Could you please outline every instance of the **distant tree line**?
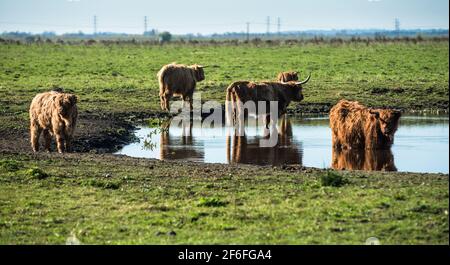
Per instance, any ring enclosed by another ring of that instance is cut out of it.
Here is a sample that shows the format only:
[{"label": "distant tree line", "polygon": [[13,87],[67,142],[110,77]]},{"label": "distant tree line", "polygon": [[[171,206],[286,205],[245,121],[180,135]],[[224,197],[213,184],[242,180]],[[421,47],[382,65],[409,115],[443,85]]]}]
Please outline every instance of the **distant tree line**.
[{"label": "distant tree line", "polygon": [[91,45],[99,43],[104,44],[139,44],[158,45],[172,43],[202,45],[220,45],[224,44],[229,45],[247,44],[260,45],[289,45],[311,43],[319,44],[322,43],[331,43],[335,44],[359,42],[368,44],[374,42],[411,42],[415,43],[425,41],[448,41],[448,30],[433,29],[431,30],[403,30],[399,32],[395,31],[357,30],[288,32],[267,34],[257,33],[259,34],[230,33],[206,35],[196,34],[173,35],[168,31],[160,32],[156,30],[150,30],[141,35],[134,34],[102,32],[95,34],[86,34],[82,32],[73,33],[69,33],[58,35],[53,32],[45,32],[38,34],[34,34],[23,32],[5,32],[0,35],[0,43],[16,43],[20,44],[43,43],[70,44],[80,44]]}]

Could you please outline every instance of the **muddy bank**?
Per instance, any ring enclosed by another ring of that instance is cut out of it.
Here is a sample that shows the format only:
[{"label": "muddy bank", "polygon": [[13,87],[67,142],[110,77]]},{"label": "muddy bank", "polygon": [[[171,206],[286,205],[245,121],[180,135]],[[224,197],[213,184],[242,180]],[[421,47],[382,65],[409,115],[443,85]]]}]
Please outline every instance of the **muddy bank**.
[{"label": "muddy bank", "polygon": [[[68,153],[60,154],[55,152],[49,153],[29,153],[5,151],[0,150],[0,154],[7,159],[15,159],[25,161],[29,160],[34,161],[58,160],[63,159],[65,164],[76,165],[93,161],[107,168],[111,166],[111,171],[105,170],[98,176],[108,178],[113,178],[117,176],[112,174],[113,168],[129,167],[134,168],[144,168],[151,171],[154,176],[163,177],[178,178],[184,176],[189,176],[189,178],[229,178],[238,177],[246,178],[254,176],[269,176],[273,174],[300,174],[310,176],[329,171],[326,169],[322,169],[311,167],[306,167],[296,164],[288,164],[276,166],[269,165],[265,166],[242,164],[232,164],[206,163],[187,161],[169,161],[147,158],[138,158],[121,155],[116,155],[108,153],[99,154],[87,153]],[[399,172],[377,171],[347,171],[343,170],[341,174],[357,179],[365,179],[369,176],[378,177],[397,177],[396,181],[403,181],[402,177],[409,177],[413,176],[418,183],[421,179],[425,181],[430,178],[448,180],[448,174],[438,173],[419,173]]]},{"label": "muddy bank", "polygon": [[[121,148],[122,146],[135,140],[133,130],[135,129],[131,115],[120,114],[94,113],[87,111],[80,113],[74,137],[73,148],[73,152],[89,152],[100,153],[113,152]],[[21,125],[14,128],[0,128],[0,150],[5,151],[23,153],[33,152],[30,145],[30,137],[28,121],[20,121]],[[53,138],[51,150],[55,150],[55,143]],[[42,151],[43,141],[41,136],[40,142]]]}]

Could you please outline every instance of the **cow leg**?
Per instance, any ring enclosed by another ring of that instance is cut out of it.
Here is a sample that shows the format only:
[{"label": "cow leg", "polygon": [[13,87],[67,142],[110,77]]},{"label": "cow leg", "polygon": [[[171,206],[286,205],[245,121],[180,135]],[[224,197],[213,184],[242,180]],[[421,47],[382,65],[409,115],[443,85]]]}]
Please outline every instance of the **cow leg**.
[{"label": "cow leg", "polygon": [[232,124],[235,125],[237,121],[237,104],[236,97],[234,93],[232,93],[231,102],[231,120]]},{"label": "cow leg", "polygon": [[65,137],[65,148],[66,152],[70,152],[72,147],[72,137],[68,134],[66,132]]},{"label": "cow leg", "polygon": [[164,103],[165,109],[166,111],[170,111],[170,100],[171,96],[166,94],[164,99]]},{"label": "cow leg", "polygon": [[193,98],[192,94],[189,98],[189,106],[191,111],[193,111]]},{"label": "cow leg", "polygon": [[54,130],[54,134],[56,138],[57,149],[59,153],[63,153],[65,150],[65,143],[64,145],[65,139],[64,140],[65,135],[64,130],[65,129],[61,128],[62,126]]},{"label": "cow leg", "polygon": [[165,97],[164,95],[160,95],[160,106],[162,110],[166,110]]},{"label": "cow leg", "polygon": [[42,130],[37,124],[33,123],[31,123],[30,130],[31,142],[32,148],[34,152],[38,152],[39,150],[39,138],[42,131]]},{"label": "cow leg", "polygon": [[232,97],[233,97],[232,93],[233,95],[232,91],[228,90],[227,91],[225,105],[225,111],[226,125],[229,126],[233,124],[234,122],[234,117],[233,119],[234,110],[233,112],[234,106],[233,108],[234,103]]},{"label": "cow leg", "polygon": [[170,111],[169,106],[169,102],[172,96],[173,95],[168,92],[161,94],[160,95],[161,109],[166,111]]},{"label": "cow leg", "polygon": [[269,126],[271,118],[270,114],[267,114],[265,120],[265,125],[266,129],[269,129]]},{"label": "cow leg", "polygon": [[52,138],[49,130],[48,129],[44,129],[46,130],[43,130],[44,142],[45,140],[45,145],[44,149],[48,152],[50,152],[51,138]]},{"label": "cow leg", "polygon": [[182,108],[184,108],[188,103],[189,105],[189,110],[192,111],[193,111],[193,96],[191,95],[183,95],[182,98],[183,102],[182,104]]},{"label": "cow leg", "polygon": [[244,110],[243,103],[240,101],[238,101],[236,105],[237,109],[236,111],[237,121],[237,126],[239,127],[239,131],[243,130],[245,127],[245,121]]},{"label": "cow leg", "polygon": [[339,150],[340,150],[341,146],[341,144],[336,134],[334,133],[332,133],[332,145],[334,149]]}]

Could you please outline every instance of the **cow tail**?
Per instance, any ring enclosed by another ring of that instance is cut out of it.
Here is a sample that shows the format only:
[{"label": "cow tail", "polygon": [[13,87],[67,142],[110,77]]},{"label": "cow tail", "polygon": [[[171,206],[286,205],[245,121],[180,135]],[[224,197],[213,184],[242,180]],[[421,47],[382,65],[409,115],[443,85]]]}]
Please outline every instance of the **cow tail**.
[{"label": "cow tail", "polygon": [[164,66],[157,74],[157,76],[159,84],[160,92],[160,97],[164,92],[164,77],[166,68]]}]

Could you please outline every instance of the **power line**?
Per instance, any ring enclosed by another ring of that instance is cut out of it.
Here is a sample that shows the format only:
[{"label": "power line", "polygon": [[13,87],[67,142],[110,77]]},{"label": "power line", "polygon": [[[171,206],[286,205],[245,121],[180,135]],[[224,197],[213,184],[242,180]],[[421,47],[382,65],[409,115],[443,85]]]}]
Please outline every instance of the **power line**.
[{"label": "power line", "polygon": [[277,22],[277,32],[279,36],[281,33],[281,19],[282,18],[278,17]]},{"label": "power line", "polygon": [[[2,27],[6,27],[10,25],[25,26],[31,28],[46,27],[48,31],[54,28],[67,28],[67,30],[84,30],[89,31],[89,29],[94,30],[94,32],[98,34],[98,17],[94,16],[92,20],[86,24],[84,23],[74,24],[44,23],[28,21],[15,21],[1,20],[0,23]],[[173,24],[155,25],[155,27],[164,28],[170,27],[182,29],[200,27],[228,27],[237,26],[233,28],[238,28],[239,24],[241,28],[244,23],[249,23],[253,26],[252,31],[257,32],[264,33],[264,29],[263,25],[268,28],[270,33],[270,25],[281,28],[281,17],[279,25],[276,20],[268,25],[267,26],[267,21],[261,22],[262,21],[235,22],[223,24],[217,23],[204,23],[188,25],[189,24]],[[134,30],[137,32],[141,32],[142,26],[137,25],[111,24],[107,24],[103,23],[102,29],[115,30]],[[437,27],[430,25],[415,26],[415,28],[405,29],[401,28],[400,20],[397,17],[394,22],[394,32],[400,35],[403,30],[423,30],[432,29]],[[292,29],[297,31],[307,28],[306,24],[302,25],[296,24],[283,23],[283,29],[285,30]],[[326,31],[331,29],[309,29],[312,30],[322,30]],[[389,29],[380,28],[381,31]],[[148,16],[147,18],[147,28],[148,26]]]},{"label": "power line", "polygon": [[144,16],[144,33],[147,32],[147,16]]},{"label": "power line", "polygon": [[400,20],[397,18],[396,18],[394,23],[395,25],[395,29],[397,37],[400,37]]},{"label": "power line", "polygon": [[93,25],[94,29],[94,35],[98,34],[97,33],[97,17],[98,16],[94,15]]},{"label": "power line", "polygon": [[248,42],[250,38],[250,22],[247,22],[246,25],[247,26],[246,37],[246,38]]}]

